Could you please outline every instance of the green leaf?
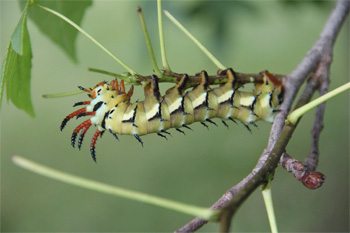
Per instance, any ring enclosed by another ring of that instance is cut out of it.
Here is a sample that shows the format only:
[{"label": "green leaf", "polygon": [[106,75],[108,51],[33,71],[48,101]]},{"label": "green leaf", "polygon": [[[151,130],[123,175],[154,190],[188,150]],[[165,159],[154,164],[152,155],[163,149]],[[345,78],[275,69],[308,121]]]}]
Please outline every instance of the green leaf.
[{"label": "green leaf", "polygon": [[[55,43],[62,48],[71,59],[75,62],[77,61],[76,54],[76,48],[75,43],[78,31],[65,22],[53,15],[36,7],[32,7],[29,12],[29,16],[34,22],[38,27],[40,31],[51,39]],[[53,0],[48,1],[46,0],[36,0],[35,2],[39,4],[47,7],[61,13],[74,22],[79,25],[80,25],[84,14],[87,8],[92,4],[92,0],[71,1]],[[20,0],[20,6],[24,8],[24,3]]]},{"label": "green leaf", "polygon": [[30,91],[31,67],[31,60],[32,56],[30,40],[28,31],[27,26],[27,12],[29,5],[30,1],[29,0],[11,38],[7,51],[6,57],[2,64],[1,73],[1,91],[0,95],[1,99],[4,85],[6,84],[7,100],[11,100],[16,107],[25,111],[31,116],[34,117],[34,111],[31,100]]}]

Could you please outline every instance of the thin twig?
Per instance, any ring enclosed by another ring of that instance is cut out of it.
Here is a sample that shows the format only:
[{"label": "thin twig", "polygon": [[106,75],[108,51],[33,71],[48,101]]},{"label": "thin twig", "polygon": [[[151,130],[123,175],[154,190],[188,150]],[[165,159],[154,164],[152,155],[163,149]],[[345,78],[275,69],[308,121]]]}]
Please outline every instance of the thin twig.
[{"label": "thin twig", "polygon": [[293,158],[286,153],[283,153],[280,160],[280,164],[281,164],[283,168],[292,173],[304,186],[310,189],[316,189],[320,187],[321,187],[324,182],[326,177],[322,173],[315,171],[308,170],[303,164],[303,163]]},{"label": "thin twig", "polygon": [[[235,186],[229,190],[233,195],[230,202],[232,208],[235,204],[237,208],[264,180],[263,178],[277,166],[281,154],[276,154],[276,149],[281,148],[288,140],[286,136],[291,133],[293,127],[287,126],[284,125],[284,121],[290,109],[300,87],[307,77],[316,67],[325,51],[332,51],[335,40],[339,32],[340,28],[348,14],[350,2],[345,0],[338,1],[329,18],[319,38],[313,47],[306,56],[291,74],[288,75],[286,82],[284,82],[285,91],[283,104],[281,106],[280,111],[277,115],[271,130],[268,146],[266,150],[262,153],[256,166],[251,173]],[[206,221],[200,218],[196,218],[178,230],[176,232],[194,232],[204,225]],[[230,201],[221,197],[211,208],[221,207]],[[281,140],[281,144],[276,144],[278,139]],[[285,127],[285,132],[282,134],[283,127]],[[270,167],[272,170],[263,168]],[[230,212],[233,213],[231,208]]]},{"label": "thin twig", "polygon": [[[319,150],[318,145],[321,132],[324,126],[323,124],[323,120],[325,109],[325,103],[322,103],[317,107],[314,122],[311,133],[312,137],[312,140],[310,152],[308,156],[305,160],[305,165],[309,171],[315,171],[318,163],[319,155]],[[317,69],[313,74],[320,82],[319,93],[320,97],[328,92],[329,84],[330,65],[332,61],[332,51],[328,51],[330,52],[324,54],[319,65]]]}]

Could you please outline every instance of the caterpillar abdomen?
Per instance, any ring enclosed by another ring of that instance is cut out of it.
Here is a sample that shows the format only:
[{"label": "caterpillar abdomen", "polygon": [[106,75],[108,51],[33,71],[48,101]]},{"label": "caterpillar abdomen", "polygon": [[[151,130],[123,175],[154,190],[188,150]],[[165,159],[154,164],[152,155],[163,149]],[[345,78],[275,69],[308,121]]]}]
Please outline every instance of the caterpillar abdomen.
[{"label": "caterpillar abdomen", "polygon": [[226,120],[240,121],[249,129],[248,124],[255,125],[256,121],[261,120],[272,122],[281,101],[282,84],[274,76],[266,71],[262,72],[264,83],[255,83],[255,90],[251,92],[240,91],[236,76],[232,69],[218,71],[219,75],[227,75],[227,82],[215,88],[211,89],[208,82],[208,74],[204,71],[198,73],[202,81],[192,90],[185,93],[185,88],[188,77],[185,73],[179,82],[172,88],[168,90],[164,96],[160,95],[158,79],[154,74],[148,77],[152,80],[145,88],[145,100],[135,103],[129,102],[133,92],[133,86],[126,94],[123,80],[119,85],[117,79],[110,83],[104,82],[98,84],[92,91],[79,87],[88,93],[93,100],[76,103],[75,105],[85,105],[87,106],[67,116],[61,124],[61,131],[72,117],[91,116],[91,118],[83,122],[72,133],[72,145],[75,145],[76,138],[79,133],[78,146],[80,148],[82,141],[87,130],[94,124],[98,127],[91,142],[90,149],[93,159],[96,160],[95,153],[95,144],[99,135],[107,130],[115,136],[125,134],[134,135],[139,142],[143,143],[140,136],[156,132],[160,136],[167,137],[163,134],[170,134],[167,130],[175,127],[179,132],[184,133],[180,128],[185,127],[195,122],[200,122],[207,127],[206,123],[217,124],[210,119],[219,118],[227,127]]}]

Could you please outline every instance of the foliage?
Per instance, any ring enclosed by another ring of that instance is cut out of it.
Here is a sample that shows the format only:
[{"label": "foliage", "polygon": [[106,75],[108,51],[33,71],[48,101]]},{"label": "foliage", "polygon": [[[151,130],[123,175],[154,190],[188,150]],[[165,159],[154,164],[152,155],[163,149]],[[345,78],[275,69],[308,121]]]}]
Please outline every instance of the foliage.
[{"label": "foliage", "polygon": [[34,111],[31,99],[30,89],[31,71],[31,61],[32,57],[31,44],[27,26],[27,16],[29,15],[42,32],[62,48],[73,61],[77,61],[75,43],[78,33],[79,32],[69,25],[56,17],[42,10],[35,7],[29,7],[36,3],[39,3],[61,12],[74,21],[80,24],[87,7],[91,5],[93,1],[33,1],[29,0],[27,1],[20,1],[20,7],[24,9],[21,17],[14,31],[8,46],[6,56],[2,64],[0,81],[1,80],[0,102],[2,99],[4,87],[6,86],[7,100],[11,100],[18,108],[27,112],[30,116],[34,116]]}]

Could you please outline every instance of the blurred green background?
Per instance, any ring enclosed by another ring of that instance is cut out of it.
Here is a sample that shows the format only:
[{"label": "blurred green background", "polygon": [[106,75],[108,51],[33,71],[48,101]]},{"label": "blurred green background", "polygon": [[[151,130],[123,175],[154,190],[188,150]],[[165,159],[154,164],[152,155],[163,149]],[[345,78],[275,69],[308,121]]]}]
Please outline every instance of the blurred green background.
[{"label": "blurred green background", "polygon": [[[186,137],[171,129],[173,136],[166,141],[155,135],[143,136],[144,148],[131,136],[122,136],[119,143],[108,133],[97,144],[97,165],[90,158],[88,141],[93,132],[87,134],[81,151],[72,148],[70,144],[71,133],[80,120],[69,122],[65,130],[60,133],[59,126],[63,118],[73,110],[72,106],[75,102],[88,99],[85,95],[54,99],[43,99],[42,94],[73,91],[78,85],[89,87],[110,77],[86,71],[89,66],[118,73],[126,72],[108,56],[80,34],[77,43],[79,64],[75,64],[54,44],[39,32],[36,26],[29,20],[28,25],[34,54],[31,87],[36,117],[32,118],[3,100],[1,115],[1,232],[163,232],[174,231],[193,218],[188,216],[167,210],[67,185],[29,172],[14,165],[10,160],[11,155],[18,154],[37,162],[67,172],[106,183],[199,206],[208,207],[228,189],[237,183],[251,171],[267,142],[270,124],[259,122],[259,129],[253,128],[252,135],[241,125],[230,124],[229,131],[220,122],[220,127],[211,126],[209,131],[198,123],[193,125],[194,132],[186,131]],[[265,69],[275,73],[287,74],[292,71],[315,42],[333,7],[335,2],[217,1],[164,1],[163,6],[179,20],[224,64],[239,72],[258,72]],[[318,169],[327,176],[325,184],[319,190],[308,190],[291,175],[279,167],[276,172],[272,190],[279,231],[284,232],[349,232],[349,93],[335,97],[327,103],[324,128],[320,141],[321,156]],[[147,51],[136,11],[139,4],[143,9],[155,52],[159,55],[159,47],[155,1],[95,1],[87,11],[82,24],[84,29],[136,71],[145,75],[152,74],[152,66]],[[172,69],[177,72],[193,74],[204,69],[213,75],[217,69],[188,38],[173,25],[168,19],[164,18],[165,35],[168,60]],[[234,218],[232,232],[266,232],[270,230],[261,194],[258,189],[242,206]],[[336,42],[331,73],[331,90],[349,81],[349,17]],[[1,1],[1,60],[4,58],[9,39],[20,17],[21,12],[16,1]],[[315,111],[307,114],[302,120],[287,148],[291,155],[301,160],[308,154],[310,147],[310,132]],[[199,232],[218,232],[218,224],[209,223]],[[143,98],[143,90],[138,86],[134,100]],[[161,85],[161,92],[165,92],[169,85]]]}]

